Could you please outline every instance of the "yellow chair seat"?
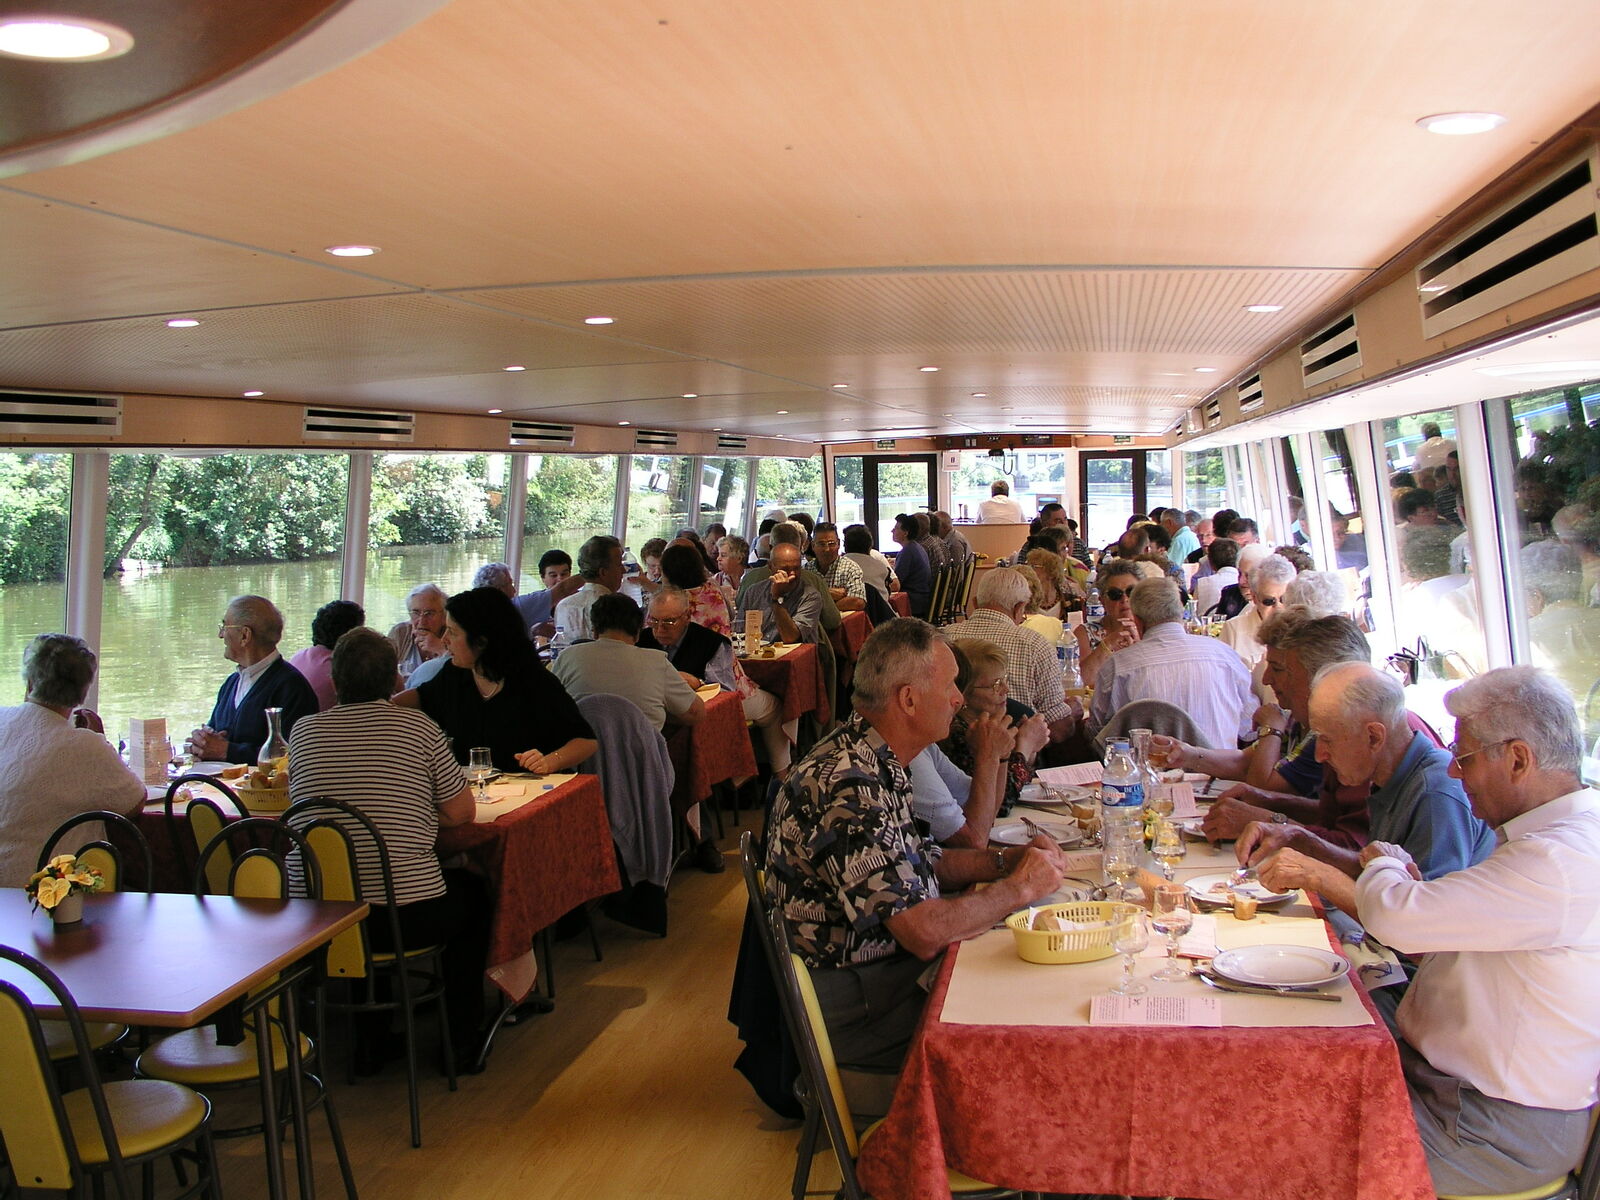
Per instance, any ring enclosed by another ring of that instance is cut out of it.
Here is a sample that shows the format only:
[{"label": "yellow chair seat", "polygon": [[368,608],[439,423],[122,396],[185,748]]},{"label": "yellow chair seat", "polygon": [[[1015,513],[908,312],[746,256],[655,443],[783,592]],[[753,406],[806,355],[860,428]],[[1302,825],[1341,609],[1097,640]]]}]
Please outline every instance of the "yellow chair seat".
[{"label": "yellow chair seat", "polygon": [[[136,1069],[140,1075],[197,1087],[247,1082],[258,1077],[257,1043],[254,1033],[247,1030],[243,1040],[236,1046],[218,1045],[213,1028],[199,1027],[180,1032],[159,1041],[140,1056]],[[274,1072],[286,1070],[287,1056],[282,1032],[275,1024],[272,1028],[272,1062]],[[303,1034],[299,1038],[302,1060],[310,1055],[310,1039]]]},{"label": "yellow chair seat", "polygon": [[[996,1185],[975,1180],[947,1166],[947,1177],[950,1191],[954,1196],[974,1193],[986,1193],[1000,1190]],[[867,1127],[860,1135],[860,1144],[863,1149],[867,1141],[884,1122],[880,1119]]]},{"label": "yellow chair seat", "polygon": [[[206,1118],[210,1107],[202,1095],[175,1083],[151,1080],[138,1080],[105,1083],[103,1091],[123,1156],[131,1158],[161,1151],[192,1134]],[[87,1088],[63,1095],[63,1103],[84,1163],[94,1165],[103,1164],[109,1161]]]},{"label": "yellow chair seat", "polygon": [[1570,1176],[1564,1175],[1556,1180],[1525,1190],[1511,1193],[1498,1193],[1491,1195],[1479,1195],[1469,1198],[1440,1194],[1436,1200],[1547,1200],[1560,1194],[1569,1184]]},{"label": "yellow chair seat", "polygon": [[[74,1057],[77,1051],[66,1021],[47,1019],[40,1022],[48,1056],[53,1062]],[[122,1024],[97,1022],[85,1022],[84,1030],[91,1050],[98,1050],[117,1041],[127,1033],[127,1026]]]}]

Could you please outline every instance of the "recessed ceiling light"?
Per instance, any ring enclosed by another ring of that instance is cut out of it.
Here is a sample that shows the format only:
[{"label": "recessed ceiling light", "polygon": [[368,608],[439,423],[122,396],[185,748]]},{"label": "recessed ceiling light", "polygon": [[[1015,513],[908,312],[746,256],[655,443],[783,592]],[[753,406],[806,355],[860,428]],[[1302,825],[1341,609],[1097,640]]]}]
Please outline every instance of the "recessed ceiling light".
[{"label": "recessed ceiling light", "polygon": [[263,396],[264,392],[260,390],[249,390],[242,393],[242,396],[246,398],[255,398]]},{"label": "recessed ceiling light", "polygon": [[944,417],[949,418],[953,418],[957,415],[954,413],[947,413],[949,412],[943,414]]},{"label": "recessed ceiling light", "polygon": [[509,372],[522,372],[528,369],[523,365],[508,365],[503,368],[504,371]]},{"label": "recessed ceiling light", "polygon": [[988,398],[988,393],[979,392],[975,392],[970,394],[972,398]]},{"label": "recessed ceiling light", "polygon": [[691,399],[698,398],[698,394],[694,393],[685,393],[680,397],[686,399]]},{"label": "recessed ceiling light", "polygon": [[713,427],[713,432],[722,432],[722,427]]},{"label": "recessed ceiling light", "polygon": [[776,410],[776,415],[789,415],[789,410]]},{"label": "recessed ceiling light", "polygon": [[1006,412],[1010,412],[1014,410],[1014,406],[1001,406],[999,411]]},{"label": "recessed ceiling light", "polygon": [[501,414],[504,410],[500,408],[491,408],[486,411],[491,415],[496,415]]},{"label": "recessed ceiling light", "polygon": [[1417,119],[1415,123],[1421,128],[1431,133],[1455,136],[1477,134],[1491,131],[1505,123],[1506,119],[1503,115],[1486,112],[1454,112],[1430,115]]},{"label": "recessed ceiling light", "polygon": [[380,249],[376,246],[357,244],[327,246],[324,252],[337,257],[365,257],[375,255]]},{"label": "recessed ceiling light", "polygon": [[845,389],[852,385],[846,383],[836,383],[830,386],[835,389]]},{"label": "recessed ceiling light", "polygon": [[122,55],[133,47],[134,39],[126,30],[108,23],[76,16],[68,17],[34,15],[10,18],[0,23],[0,55],[24,59],[80,62],[104,60]]},{"label": "recessed ceiling light", "polygon": [[1191,394],[1183,393],[1174,394],[1174,399],[1187,399],[1192,398]]},{"label": "recessed ceiling light", "polygon": [[584,323],[591,325],[608,325],[614,323],[614,318],[607,316],[597,316],[584,317]]},{"label": "recessed ceiling light", "polygon": [[1157,374],[1164,377],[1182,377],[1182,372],[1158,372]]},{"label": "recessed ceiling light", "polygon": [[166,325],[171,328],[188,328],[197,326],[201,323],[198,319],[190,318],[174,318],[166,321]]},{"label": "recessed ceiling light", "polygon": [[1197,373],[1216,373],[1219,368],[1211,367],[1197,367],[1193,369]]},{"label": "recessed ceiling light", "polygon": [[620,420],[616,423],[620,426],[627,426],[631,424],[631,422],[626,420]]},{"label": "recessed ceiling light", "polygon": [[930,373],[938,372],[941,369],[937,366],[928,365],[919,367],[919,372]]},{"label": "recessed ceiling light", "polygon": [[1245,311],[1253,313],[1273,313],[1281,311],[1284,307],[1283,305],[1271,304],[1252,304],[1244,306]]},{"label": "recessed ceiling light", "polygon": [[1600,360],[1574,360],[1570,361],[1512,364],[1475,368],[1476,372],[1495,378],[1503,378],[1519,382],[1540,383],[1575,382],[1600,376]]}]

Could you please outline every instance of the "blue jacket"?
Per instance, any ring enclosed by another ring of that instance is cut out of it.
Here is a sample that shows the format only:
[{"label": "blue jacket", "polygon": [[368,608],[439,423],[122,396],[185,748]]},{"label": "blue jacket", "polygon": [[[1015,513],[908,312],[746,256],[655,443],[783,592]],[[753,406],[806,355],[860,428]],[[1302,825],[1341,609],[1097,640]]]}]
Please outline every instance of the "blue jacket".
[{"label": "blue jacket", "polygon": [[228,733],[227,761],[254,764],[267,737],[266,709],[274,706],[282,709],[282,734],[287,738],[293,725],[300,717],[319,712],[319,703],[312,687],[300,673],[281,657],[256,680],[236,710],[233,701],[239,678],[237,672],[230,673],[221,685],[208,725],[214,730]]}]

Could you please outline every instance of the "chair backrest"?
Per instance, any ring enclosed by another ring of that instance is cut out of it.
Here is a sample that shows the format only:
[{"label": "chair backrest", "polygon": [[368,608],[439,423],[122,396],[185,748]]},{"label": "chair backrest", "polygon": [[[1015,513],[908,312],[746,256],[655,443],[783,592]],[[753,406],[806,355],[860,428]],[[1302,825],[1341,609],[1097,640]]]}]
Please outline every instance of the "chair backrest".
[{"label": "chair backrest", "polygon": [[120,851],[110,840],[110,830],[114,828],[118,835],[139,853],[143,869],[141,879],[147,892],[153,887],[153,859],[149,845],[137,825],[123,815],[109,810],[97,810],[76,815],[57,828],[49,837],[39,856],[36,869],[42,869],[53,855],[56,847],[70,831],[85,824],[98,823],[106,827],[106,837],[88,842],[76,851],[78,857],[100,872],[104,881],[104,891],[132,890],[125,875]]},{"label": "chair backrest", "polygon": [[1144,699],[1127,702],[1111,716],[1094,738],[1101,751],[1113,739],[1126,736],[1129,730],[1137,728],[1148,728],[1154,733],[1175,737],[1187,744],[1201,748],[1211,748],[1209,741],[1185,711],[1170,702],[1152,699]]},{"label": "chair backrest", "polygon": [[944,602],[949,582],[949,569],[947,564],[934,568],[927,619],[936,625],[942,619]]},{"label": "chair backrest", "polygon": [[[194,877],[195,895],[222,894],[251,899],[288,899],[292,893],[288,854],[299,850],[302,875],[297,886],[308,898],[321,898],[321,876],[309,845],[298,831],[272,818],[249,817],[227,824],[201,849]],[[226,861],[222,889],[211,886],[218,863]]]},{"label": "chair backrest", "polygon": [[862,1200],[854,1168],[860,1145],[853,1126],[845,1115],[849,1110],[842,1082],[814,986],[805,963],[790,950],[786,922],[780,911],[771,911],[765,928],[771,939],[780,993],[787,998],[785,1010],[808,1086],[821,1115],[841,1171],[844,1195],[850,1200]]},{"label": "chair backrest", "polygon": [[[321,874],[323,899],[356,901],[371,900],[381,905],[389,920],[391,940],[397,955],[404,955],[390,861],[385,841],[368,816],[351,806],[330,798],[311,798],[294,803],[282,819],[303,834]],[[349,979],[370,977],[373,969],[365,921],[358,923],[338,936],[327,948],[326,971],[330,977]],[[360,867],[363,853],[376,860],[382,895],[369,895],[362,882]]]},{"label": "chair backrest", "polygon": [[[6,1064],[6,1085],[0,1089],[0,1132],[15,1182],[23,1188],[70,1191],[82,1173],[81,1158],[64,1106],[39,1019],[23,990],[0,979],[0,1060]],[[124,1166],[93,1055],[78,1009],[67,989],[49,968],[24,952],[0,944],[0,960],[34,977],[51,995],[71,1033],[81,1070],[119,1195],[130,1199],[134,1194]]]},{"label": "chair backrest", "polygon": [[635,703],[620,695],[598,693],[578,699],[578,709],[594,731],[598,744],[597,752],[576,769],[600,776],[612,834],[622,865],[632,883],[647,882],[665,888],[671,873],[672,821],[670,801],[675,775],[664,737],[653,727]]},{"label": "chair backrest", "polygon": [[962,581],[957,593],[951,615],[953,621],[964,620],[969,607],[974,583],[977,558],[976,554],[969,553],[962,567]]},{"label": "chair backrest", "polygon": [[[232,789],[215,777],[197,773],[187,773],[174,778],[169,785],[164,798],[164,814],[180,871],[187,876],[190,863],[197,861],[200,848],[206,846],[229,820],[248,818],[249,812]],[[226,890],[226,878],[231,859],[218,860],[211,883],[212,892],[219,894]],[[182,817],[174,811],[175,799],[179,789],[187,786],[191,793],[191,799]],[[196,790],[203,787],[216,795],[202,795]]]}]

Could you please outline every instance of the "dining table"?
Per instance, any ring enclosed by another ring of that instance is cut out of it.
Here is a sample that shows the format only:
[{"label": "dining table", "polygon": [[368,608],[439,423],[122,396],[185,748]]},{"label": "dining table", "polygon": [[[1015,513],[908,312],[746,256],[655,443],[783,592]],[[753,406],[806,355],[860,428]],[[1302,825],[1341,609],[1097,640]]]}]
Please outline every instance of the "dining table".
[{"label": "dining table", "polygon": [[[1322,989],[1338,1002],[1310,1002],[1302,996],[1246,995],[1212,990],[1196,976],[1166,984],[1148,980],[1163,947],[1154,944],[1136,964],[1149,992],[1139,1011],[1184,1023],[1116,1024],[1109,1010],[1095,1017],[1095,1000],[1108,994],[1121,969],[1119,958],[1047,966],[1022,961],[1009,928],[998,928],[951,947],[944,956],[885,1121],[864,1148],[858,1167],[863,1187],[881,1200],[947,1195],[946,1166],[998,1186],[1045,1192],[1170,1195],[1221,1200],[1425,1200],[1433,1194],[1394,1040],[1354,970]],[[1248,946],[1277,945],[1340,950],[1314,899],[1301,895],[1240,921],[1223,907],[1196,921],[1199,954]],[[1231,848],[1192,840],[1173,877],[1180,882],[1237,866]],[[1070,883],[1101,883],[1097,850],[1065,846]],[[1021,816],[995,823],[996,844],[1010,837]],[[1035,810],[1030,815],[1050,828],[1051,816]]]},{"label": "dining table", "polygon": [[899,617],[909,617],[911,613],[909,594],[903,591],[897,591],[889,594],[889,603]]},{"label": "dining table", "polygon": [[755,655],[740,655],[738,662],[748,677],[761,688],[777,697],[782,705],[782,719],[787,722],[808,713],[816,713],[818,722],[825,724],[831,712],[831,698],[827,695],[826,682],[820,667],[816,647],[808,643],[769,645]]},{"label": "dining table", "polygon": [[673,816],[686,818],[695,806],[709,799],[716,785],[755,775],[758,769],[742,702],[735,692],[720,690],[710,695],[712,684],[705,689],[705,716],[693,726],[674,725],[666,737],[669,755],[675,773],[671,801]]},{"label": "dining table", "polygon": [[[238,1025],[230,1006],[247,1002],[260,1029],[281,997],[288,1060],[283,1075],[289,1095],[300,1195],[307,1200],[314,1195],[294,991],[313,968],[310,956],[367,915],[366,903],[298,899],[264,900],[123,891],[84,896],[84,919],[73,927],[54,928],[46,914],[30,912],[30,901],[19,888],[0,893],[0,942],[36,957],[59,977],[85,1020],[184,1030],[220,1016],[222,1025]],[[280,1122],[269,1119],[263,1123],[269,1196],[281,1200],[285,1193]],[[43,1017],[58,1017],[62,1011],[38,982],[9,963],[0,963],[0,977],[20,987]],[[258,1043],[262,1113],[278,1112],[274,1071],[267,1060],[269,1038]]]}]

